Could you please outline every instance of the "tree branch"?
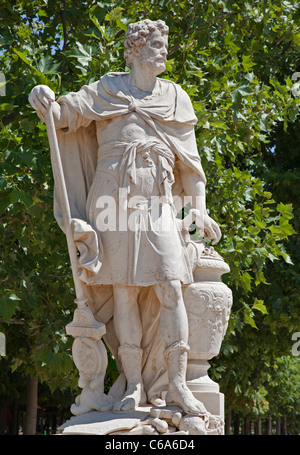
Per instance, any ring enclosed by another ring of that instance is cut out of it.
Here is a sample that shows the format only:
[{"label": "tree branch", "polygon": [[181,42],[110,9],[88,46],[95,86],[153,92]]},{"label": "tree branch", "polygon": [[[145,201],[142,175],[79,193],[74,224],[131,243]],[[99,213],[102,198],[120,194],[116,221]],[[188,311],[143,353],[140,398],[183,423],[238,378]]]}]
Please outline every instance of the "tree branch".
[{"label": "tree branch", "polygon": [[[25,325],[27,324],[25,320],[23,319],[11,319],[9,322],[9,324],[20,325]],[[0,318],[0,323],[7,323],[7,321],[6,321],[2,318]]]},{"label": "tree branch", "polygon": [[63,46],[63,50],[66,50],[68,46],[69,42],[69,35],[67,26],[66,15],[65,16],[66,1],[64,0],[64,7],[61,11],[60,14],[62,22],[63,30],[64,42]]}]

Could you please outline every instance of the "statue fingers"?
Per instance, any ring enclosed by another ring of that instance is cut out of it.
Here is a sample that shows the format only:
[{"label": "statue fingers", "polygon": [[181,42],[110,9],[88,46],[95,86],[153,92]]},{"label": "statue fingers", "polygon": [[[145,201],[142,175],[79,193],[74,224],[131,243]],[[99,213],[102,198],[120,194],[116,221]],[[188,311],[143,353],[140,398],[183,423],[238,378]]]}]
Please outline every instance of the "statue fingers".
[{"label": "statue fingers", "polygon": [[46,106],[42,103],[39,97],[34,94],[33,94],[29,101],[31,105],[36,111],[40,111],[43,115],[46,115],[48,110]]},{"label": "statue fingers", "polygon": [[46,123],[44,122],[46,122],[46,118],[45,117],[40,111],[36,111],[37,116],[42,120],[42,122]]},{"label": "statue fingers", "polygon": [[48,109],[50,105],[50,98],[45,96],[42,96],[41,99],[41,101],[46,108]]},{"label": "statue fingers", "polygon": [[216,243],[219,242],[222,236],[222,234],[221,229],[220,229],[218,224],[216,223],[215,222],[214,229],[216,237],[216,240],[212,243]]},{"label": "statue fingers", "polygon": [[212,240],[212,244],[216,244],[220,239],[222,234],[220,229],[216,222],[215,223],[212,219],[211,222],[210,221],[209,225],[206,225],[204,231],[204,239],[207,240]]},{"label": "statue fingers", "polygon": [[50,101],[55,101],[55,95],[53,91],[47,86],[46,85],[42,85],[41,87],[40,85],[40,93],[43,99],[45,100],[48,105]]},{"label": "statue fingers", "polygon": [[36,85],[31,91],[28,99],[31,105],[35,108],[33,105],[34,104],[35,106],[38,105],[37,100],[44,106],[48,108],[49,104],[49,101],[55,101],[55,96],[54,92],[47,86],[45,85]]},{"label": "statue fingers", "polygon": [[204,239],[207,240],[211,240],[215,239],[215,234],[213,230],[210,226],[205,226],[204,231]]},{"label": "statue fingers", "polygon": [[215,244],[219,242],[222,236],[221,230],[220,229],[217,223],[214,223],[214,228],[213,226],[214,232],[214,238],[212,244]]}]

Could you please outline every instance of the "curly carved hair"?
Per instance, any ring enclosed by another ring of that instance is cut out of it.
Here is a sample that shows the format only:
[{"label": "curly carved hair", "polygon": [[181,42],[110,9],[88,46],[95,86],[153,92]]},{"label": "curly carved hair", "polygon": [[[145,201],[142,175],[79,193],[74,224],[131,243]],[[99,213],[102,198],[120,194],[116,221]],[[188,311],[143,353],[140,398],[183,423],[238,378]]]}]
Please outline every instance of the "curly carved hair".
[{"label": "curly carved hair", "polygon": [[149,35],[156,30],[160,31],[162,35],[168,35],[169,28],[163,20],[152,21],[148,19],[146,20],[140,21],[129,25],[125,35],[124,46],[125,50],[124,53],[124,57],[126,61],[126,66],[131,67],[132,62],[138,50],[145,45],[148,35]]}]

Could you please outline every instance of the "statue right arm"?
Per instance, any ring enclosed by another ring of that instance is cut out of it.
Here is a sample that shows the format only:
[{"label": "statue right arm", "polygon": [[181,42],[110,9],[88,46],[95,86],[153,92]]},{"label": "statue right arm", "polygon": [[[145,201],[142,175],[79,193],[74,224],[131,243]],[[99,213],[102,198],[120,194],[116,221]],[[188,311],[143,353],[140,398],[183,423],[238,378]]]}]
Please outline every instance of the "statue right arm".
[{"label": "statue right arm", "polygon": [[67,113],[64,113],[63,106],[59,105],[55,100],[55,95],[53,91],[49,87],[45,85],[38,85],[32,89],[28,99],[31,105],[36,111],[39,118],[44,122],[51,103],[52,103],[53,114],[55,125],[57,129],[67,127],[68,122],[68,118]]}]

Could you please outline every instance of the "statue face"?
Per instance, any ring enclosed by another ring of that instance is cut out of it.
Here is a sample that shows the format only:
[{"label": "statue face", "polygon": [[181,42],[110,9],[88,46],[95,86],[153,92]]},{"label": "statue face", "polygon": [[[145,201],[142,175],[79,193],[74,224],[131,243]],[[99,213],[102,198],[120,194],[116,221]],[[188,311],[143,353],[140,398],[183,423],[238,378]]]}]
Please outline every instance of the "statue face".
[{"label": "statue face", "polygon": [[139,54],[137,57],[140,63],[144,70],[152,74],[157,75],[162,73],[165,69],[166,62],[168,51],[168,35],[162,35],[159,30],[155,30],[147,39],[146,43],[141,49]]}]

